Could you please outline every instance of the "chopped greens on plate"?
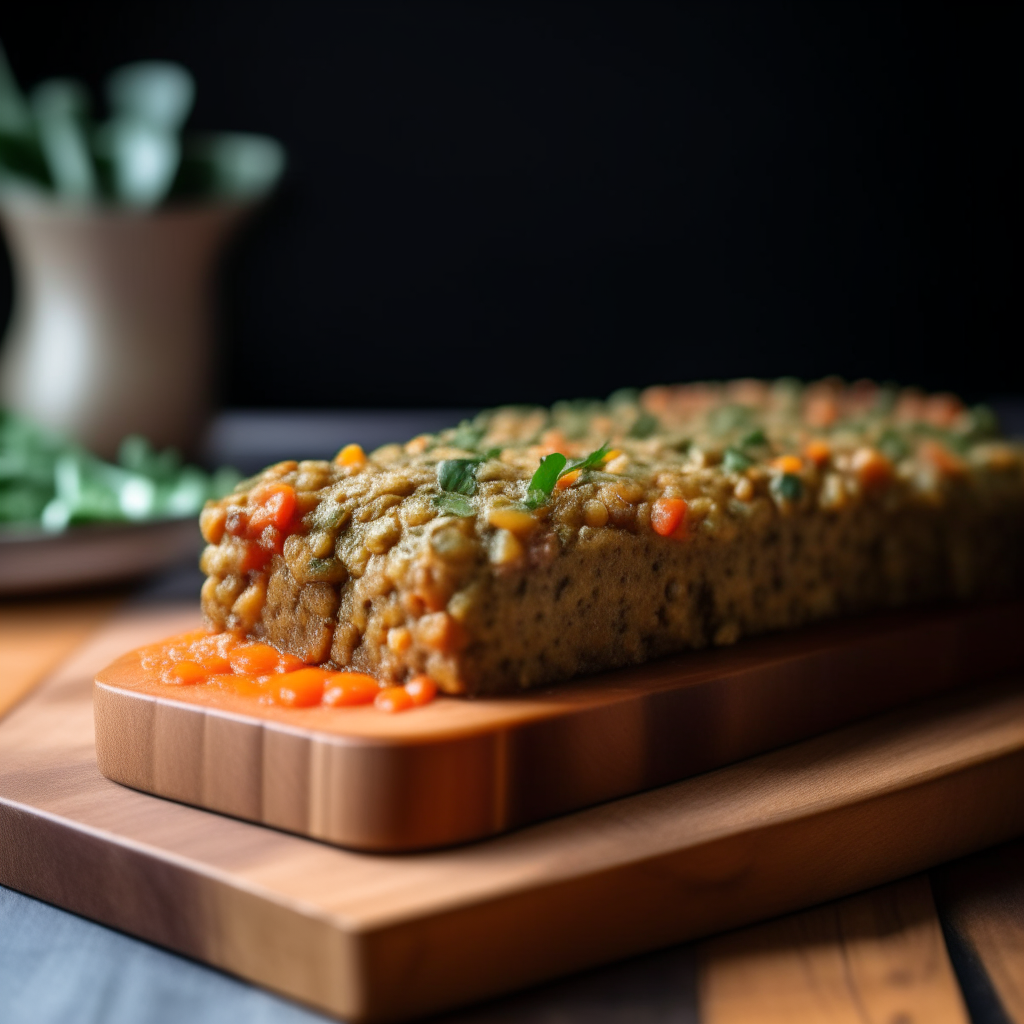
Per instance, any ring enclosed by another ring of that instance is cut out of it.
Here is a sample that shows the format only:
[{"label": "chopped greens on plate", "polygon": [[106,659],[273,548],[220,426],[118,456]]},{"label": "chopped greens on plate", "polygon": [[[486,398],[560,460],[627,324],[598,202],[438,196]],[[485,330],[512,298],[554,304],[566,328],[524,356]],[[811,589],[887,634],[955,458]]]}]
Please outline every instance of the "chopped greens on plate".
[{"label": "chopped greens on plate", "polygon": [[40,527],[55,534],[72,525],[103,522],[137,522],[197,516],[206,500],[230,492],[241,476],[231,468],[222,468],[210,475],[194,465],[183,465],[179,454],[172,448],[157,453],[144,438],[132,434],[121,443],[117,464],[107,463],[72,442],[56,436],[16,414],[0,409],[0,527]]}]

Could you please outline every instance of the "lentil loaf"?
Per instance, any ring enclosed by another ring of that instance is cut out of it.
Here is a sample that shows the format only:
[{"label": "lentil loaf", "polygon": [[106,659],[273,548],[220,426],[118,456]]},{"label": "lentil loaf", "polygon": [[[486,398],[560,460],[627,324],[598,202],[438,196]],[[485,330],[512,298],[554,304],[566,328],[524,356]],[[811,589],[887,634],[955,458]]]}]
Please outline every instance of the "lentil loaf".
[{"label": "lentil loaf", "polygon": [[615,393],[608,401],[494,409],[451,429],[365,453],[349,444],[331,461],[279,462],[206,507],[199,521],[204,537],[202,609],[211,625],[263,639],[309,662],[373,673],[383,684],[426,672],[446,693],[473,695],[516,691],[685,649],[734,643],[739,637],[848,613],[943,599],[978,598],[1016,593],[1024,581],[1024,446],[1001,439],[988,409],[966,407],[953,396],[828,380],[811,384],[746,380]]}]

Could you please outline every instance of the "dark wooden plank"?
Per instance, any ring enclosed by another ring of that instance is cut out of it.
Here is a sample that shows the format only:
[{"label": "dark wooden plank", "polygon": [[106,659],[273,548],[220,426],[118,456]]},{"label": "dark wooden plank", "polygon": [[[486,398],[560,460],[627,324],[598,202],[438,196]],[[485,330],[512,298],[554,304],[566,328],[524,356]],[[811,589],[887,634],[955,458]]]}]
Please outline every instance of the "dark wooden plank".
[{"label": "dark wooden plank", "polygon": [[818,1024],[858,1024],[899,1021],[903,1024],[968,1024],[968,1016],[946,950],[927,877],[921,875],[700,943],[697,951],[701,1024]]},{"label": "dark wooden plank", "polygon": [[936,899],[956,965],[976,1024],[1000,1024],[1005,1020],[1024,1024],[1024,841],[1015,841],[935,869],[931,873]]}]

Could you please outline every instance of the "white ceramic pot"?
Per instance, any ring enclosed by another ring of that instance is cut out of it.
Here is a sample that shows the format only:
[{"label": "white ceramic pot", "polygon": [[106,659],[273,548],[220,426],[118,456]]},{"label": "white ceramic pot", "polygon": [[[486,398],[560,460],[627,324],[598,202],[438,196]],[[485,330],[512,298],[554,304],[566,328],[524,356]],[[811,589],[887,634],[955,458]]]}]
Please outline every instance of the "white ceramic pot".
[{"label": "white ceramic pot", "polygon": [[173,444],[187,453],[194,451],[210,412],[215,326],[214,288],[217,259],[228,235],[251,208],[253,203],[215,203],[142,213],[113,209],[89,209],[19,197],[5,197],[0,204],[0,217],[12,257],[16,294],[11,322],[0,353],[0,403],[77,440],[104,458],[114,458],[120,440],[129,432],[143,433],[157,448]]}]

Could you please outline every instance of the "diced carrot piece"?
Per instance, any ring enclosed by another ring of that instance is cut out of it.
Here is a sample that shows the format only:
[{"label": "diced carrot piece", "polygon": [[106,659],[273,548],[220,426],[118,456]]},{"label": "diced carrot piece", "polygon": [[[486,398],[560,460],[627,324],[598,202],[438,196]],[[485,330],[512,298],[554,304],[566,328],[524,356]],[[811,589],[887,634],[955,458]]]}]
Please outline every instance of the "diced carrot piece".
[{"label": "diced carrot piece", "polygon": [[606,464],[622,454],[621,450],[617,449],[610,449],[601,459],[602,464]]},{"label": "diced carrot piece", "polygon": [[924,419],[933,425],[939,427],[949,427],[964,410],[963,404],[957,396],[949,393],[939,393],[927,397],[925,401],[924,414]]},{"label": "diced carrot piece", "polygon": [[199,663],[207,675],[225,674],[231,672],[231,665],[227,658],[218,654],[213,654],[201,658]]},{"label": "diced carrot piece", "polygon": [[557,452],[564,452],[571,447],[562,430],[556,427],[552,427],[544,431],[539,440],[540,445],[548,455]]},{"label": "diced carrot piece", "polygon": [[278,554],[282,552],[285,538],[284,532],[271,525],[267,525],[262,531],[257,542],[258,546],[269,554]]},{"label": "diced carrot piece", "polygon": [[414,705],[419,706],[425,705],[434,699],[438,688],[436,683],[431,677],[421,674],[414,677],[405,683],[404,689],[411,699]]},{"label": "diced carrot piece", "polygon": [[307,667],[305,662],[297,656],[286,652],[278,652],[279,661],[277,671],[282,672],[293,672]]},{"label": "diced carrot piece", "polygon": [[230,674],[211,677],[210,682],[238,695],[246,697],[268,698],[267,677],[248,674]]},{"label": "diced carrot piece", "polygon": [[247,533],[249,520],[247,510],[238,506],[232,506],[227,511],[225,521],[225,530],[229,535],[238,537],[243,536]]},{"label": "diced carrot piece", "polygon": [[273,553],[256,542],[247,540],[242,542],[245,546],[244,553],[240,566],[240,573],[245,573],[262,569],[270,559]]},{"label": "diced carrot piece", "polygon": [[572,486],[579,478],[581,470],[577,469],[567,473],[558,479],[555,486],[560,490],[565,490]]},{"label": "diced carrot piece", "polygon": [[256,507],[249,510],[249,523],[248,532],[251,537],[262,532],[266,526],[272,526],[279,530],[285,531],[291,522],[296,509],[296,494],[293,488],[286,484],[272,483],[255,488],[250,495],[250,502],[256,501]]},{"label": "diced carrot piece", "polygon": [[280,654],[275,647],[263,643],[253,643],[237,646],[228,656],[228,660],[233,671],[238,673],[269,674],[279,670]]},{"label": "diced carrot piece", "polygon": [[851,465],[861,485],[866,489],[875,489],[885,486],[893,479],[894,473],[892,462],[884,455],[876,449],[869,447],[862,447],[855,451],[851,461]]},{"label": "diced carrot piece", "polygon": [[314,667],[307,667],[283,674],[280,678],[280,684],[276,687],[275,702],[289,707],[306,707],[319,704],[324,694],[326,685],[333,673]]},{"label": "diced carrot piece", "polygon": [[839,408],[835,399],[829,396],[817,395],[808,401],[804,414],[804,419],[810,426],[819,428],[831,426],[839,418]]},{"label": "diced carrot piece", "polygon": [[965,473],[967,469],[966,463],[958,456],[953,453],[944,445],[934,439],[924,439],[918,447],[918,454],[942,473],[953,476]]},{"label": "diced carrot piece", "polygon": [[673,536],[679,539],[685,538],[687,504],[684,499],[663,497],[656,500],[653,504],[651,512],[651,521],[653,529],[661,536]]},{"label": "diced carrot piece", "polygon": [[195,685],[205,681],[209,673],[201,666],[192,660],[178,661],[169,671],[169,681],[183,685]]},{"label": "diced carrot piece", "polygon": [[361,466],[366,463],[366,456],[361,446],[357,444],[348,444],[341,449],[337,454],[334,459],[335,464],[348,467]]},{"label": "diced carrot piece", "polygon": [[392,713],[403,711],[414,706],[413,698],[403,686],[394,686],[379,690],[374,699],[374,704],[379,710]]},{"label": "diced carrot piece", "polygon": [[805,455],[810,461],[820,468],[827,464],[831,455],[831,449],[828,443],[820,439],[814,439],[809,441],[804,450]]},{"label": "diced carrot piece", "polygon": [[772,463],[773,467],[783,474],[798,475],[804,467],[802,461],[797,455],[787,454],[774,459]]},{"label": "diced carrot piece", "polygon": [[364,704],[373,702],[380,689],[379,683],[372,675],[356,672],[337,672],[331,673],[323,694],[322,703],[329,706],[347,706]]}]

